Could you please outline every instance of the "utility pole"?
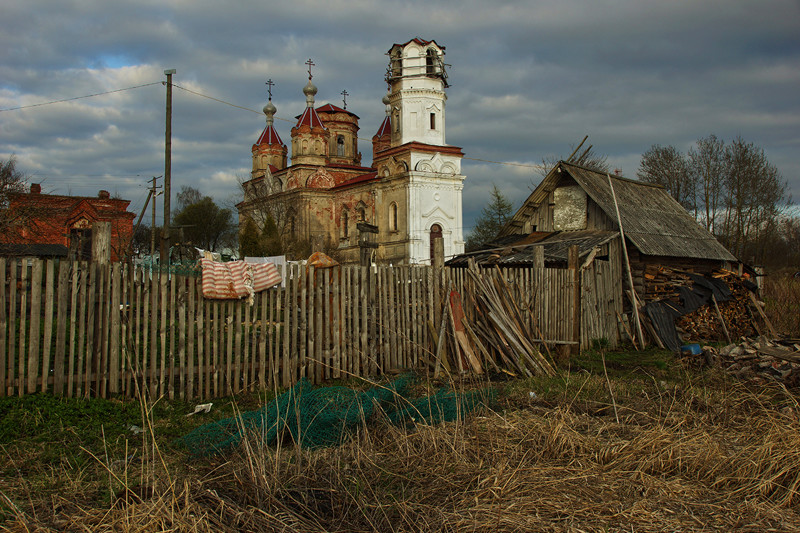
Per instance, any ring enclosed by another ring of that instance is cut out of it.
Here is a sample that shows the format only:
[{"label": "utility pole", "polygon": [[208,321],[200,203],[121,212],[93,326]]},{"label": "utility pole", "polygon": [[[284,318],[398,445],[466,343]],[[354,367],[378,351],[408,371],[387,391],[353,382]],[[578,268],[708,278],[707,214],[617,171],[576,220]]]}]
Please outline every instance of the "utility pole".
[{"label": "utility pole", "polygon": [[[126,250],[125,257],[126,260],[130,258],[132,251],[134,242],[134,238],[140,226],[150,201],[152,199],[154,204],[153,215],[155,217],[155,188],[156,190],[155,181],[157,177],[152,178],[153,185],[149,192],[145,203],[132,234],[131,239]],[[151,226],[151,258],[154,251],[154,230]]]},{"label": "utility pole", "polygon": [[153,259],[155,252],[155,242],[156,220],[156,196],[161,193],[156,192],[160,187],[156,185],[156,181],[160,176],[158,177],[153,177],[151,181],[152,181],[152,185],[149,198],[152,198],[153,202],[152,211],[151,238],[151,245],[150,250],[151,260]]},{"label": "utility pole", "polygon": [[168,69],[163,72],[167,76],[166,87],[166,111],[165,156],[164,191],[164,222],[162,230],[162,234],[161,251],[160,255],[162,265],[166,257],[167,265],[169,261],[170,241],[170,233],[169,229],[170,219],[171,175],[171,138],[172,134],[171,130],[172,106],[172,75],[176,73],[176,69]]}]

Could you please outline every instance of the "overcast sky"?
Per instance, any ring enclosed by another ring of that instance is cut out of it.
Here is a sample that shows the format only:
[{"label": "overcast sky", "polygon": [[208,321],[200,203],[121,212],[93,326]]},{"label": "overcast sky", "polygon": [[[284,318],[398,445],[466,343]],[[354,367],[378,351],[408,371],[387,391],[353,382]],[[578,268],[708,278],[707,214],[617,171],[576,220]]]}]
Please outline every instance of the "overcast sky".
[{"label": "overcast sky", "polygon": [[[265,81],[272,78],[277,131],[288,144],[290,127],[305,105],[302,89],[307,80],[305,61],[312,57],[318,104],[342,105],[341,91],[348,91],[347,108],[360,116],[360,146],[366,166],[371,162],[371,139],[384,116],[385,72],[389,47],[418,36],[446,47],[445,61],[449,64],[446,141],[465,150],[464,227],[469,232],[494,183],[518,206],[542,178],[535,167],[545,158],[566,157],[583,136],[625,176],[635,178],[641,154],[654,144],[673,145],[685,153],[695,140],[713,133],[727,142],[737,135],[760,146],[788,183],[794,199],[800,198],[800,0],[676,0],[416,1],[316,0],[271,1],[139,0],[132,2],[49,0],[22,2],[3,2],[0,27],[0,159],[16,153],[19,167],[51,194],[95,195],[102,188],[131,201],[131,210],[138,213],[144,205],[149,178],[164,174],[165,69],[175,68],[174,84],[242,107],[233,107],[175,87],[173,97],[172,183],[173,195],[186,184],[223,203],[237,200],[239,178],[250,175],[251,147],[264,127]],[[139,86],[143,87],[61,103],[15,108]]]}]

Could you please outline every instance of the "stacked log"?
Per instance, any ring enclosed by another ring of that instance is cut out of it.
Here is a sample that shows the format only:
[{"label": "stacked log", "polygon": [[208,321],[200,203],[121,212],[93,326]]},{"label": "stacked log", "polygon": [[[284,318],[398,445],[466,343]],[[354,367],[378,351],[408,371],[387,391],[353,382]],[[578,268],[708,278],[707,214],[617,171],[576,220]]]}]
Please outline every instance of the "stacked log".
[{"label": "stacked log", "polygon": [[[712,302],[677,318],[676,325],[679,335],[685,340],[726,341],[745,336],[752,336],[764,333],[772,333],[762,317],[756,303],[754,304],[747,280],[731,270],[719,269],[712,272],[711,277],[724,282],[733,296],[728,301]],[[657,265],[647,265],[645,272],[645,301],[667,300],[678,306],[682,305],[681,296],[681,289],[691,287],[694,283],[690,275],[695,273],[689,271]]]}]

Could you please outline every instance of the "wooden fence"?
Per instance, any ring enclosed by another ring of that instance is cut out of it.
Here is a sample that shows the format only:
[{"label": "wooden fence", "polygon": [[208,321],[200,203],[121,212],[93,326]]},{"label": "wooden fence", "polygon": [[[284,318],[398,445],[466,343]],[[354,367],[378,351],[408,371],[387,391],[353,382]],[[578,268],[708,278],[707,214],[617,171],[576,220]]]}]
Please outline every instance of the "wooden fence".
[{"label": "wooden fence", "polygon": [[[305,377],[316,383],[333,378],[376,375],[393,369],[424,368],[432,361],[428,324],[441,324],[445,291],[451,288],[458,291],[468,290],[467,271],[456,269],[435,270],[428,266],[307,268],[291,265],[283,274],[284,286],[257,293],[252,302],[204,299],[199,277],[151,273],[128,265],[11,258],[0,258],[0,341],[0,395],[20,395],[42,391],[68,396],[134,396],[138,390],[147,390],[151,395],[198,399],[210,398],[266,387],[286,387]],[[569,269],[511,269],[504,273],[527,320],[541,332],[541,338],[557,343],[577,344],[574,316],[579,282]],[[471,316],[470,298],[464,298],[466,316]]]}]

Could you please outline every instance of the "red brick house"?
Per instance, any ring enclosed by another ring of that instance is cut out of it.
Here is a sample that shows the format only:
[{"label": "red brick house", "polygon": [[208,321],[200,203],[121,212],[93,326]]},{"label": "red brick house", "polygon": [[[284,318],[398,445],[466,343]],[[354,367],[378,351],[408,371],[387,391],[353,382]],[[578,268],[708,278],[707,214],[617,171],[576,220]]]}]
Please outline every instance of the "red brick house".
[{"label": "red brick house", "polygon": [[6,254],[58,256],[81,260],[91,260],[92,227],[95,222],[111,222],[111,261],[120,261],[132,237],[134,213],[127,211],[130,201],[111,198],[108,191],[100,190],[97,197],[89,197],[42,194],[40,184],[32,184],[29,193],[8,194],[10,212],[25,213],[18,231],[0,236],[0,251]]}]

